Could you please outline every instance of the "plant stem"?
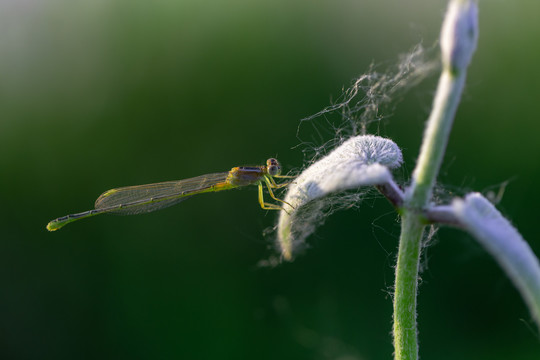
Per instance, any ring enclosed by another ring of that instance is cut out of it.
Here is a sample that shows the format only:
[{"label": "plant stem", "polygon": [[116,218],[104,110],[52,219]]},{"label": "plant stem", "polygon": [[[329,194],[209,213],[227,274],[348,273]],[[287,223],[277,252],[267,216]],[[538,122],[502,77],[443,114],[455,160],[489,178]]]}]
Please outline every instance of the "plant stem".
[{"label": "plant stem", "polygon": [[402,216],[401,233],[396,271],[394,302],[394,343],[396,360],[416,360],[418,356],[416,315],[416,302],[419,265],[422,243],[423,230],[427,220],[423,214],[431,200],[433,187],[443,159],[454,118],[461,96],[465,81],[466,71],[476,47],[478,31],[476,2],[469,0],[452,0],[449,4],[441,32],[441,48],[443,68],[425,132],[419,157],[414,171],[411,186],[405,191],[405,198],[401,210]]},{"label": "plant stem", "polygon": [[396,360],[416,360],[418,356],[416,314],[416,299],[418,280],[418,273],[421,250],[422,236],[426,220],[422,214],[431,198],[433,188],[444,154],[457,106],[459,102],[465,79],[465,70],[459,74],[453,73],[449,68],[445,68],[440,77],[438,87],[433,106],[425,133],[418,162],[414,172],[412,185],[406,192],[405,200],[402,209],[401,233],[396,273],[394,303],[394,344]]},{"label": "plant stem", "polygon": [[434,184],[445,152],[448,139],[452,126],[456,110],[460,100],[465,81],[465,70],[457,74],[448,69],[444,69],[440,78],[432,111],[428,120],[428,124],[425,132],[421,150],[417,164],[413,174],[413,182],[409,191],[409,205],[415,208],[425,208],[431,197]]},{"label": "plant stem", "polygon": [[410,211],[406,211],[402,218],[398,258],[396,272],[395,290],[394,299],[394,322],[393,329],[394,337],[395,359],[417,359],[418,355],[416,320],[416,297],[418,282],[418,272],[421,247],[421,241],[424,226],[418,215]]},{"label": "plant stem", "polygon": [[451,0],[442,26],[440,39],[443,70],[439,80],[438,86],[430,116],[428,120],[419,157],[413,175],[413,181],[407,192],[406,203],[416,209],[425,208],[430,200],[437,175],[441,165],[457,108],[460,100],[465,81],[467,68],[475,51],[478,37],[478,10],[475,0]]},{"label": "plant stem", "polygon": [[441,75],[432,110],[425,133],[418,162],[414,172],[411,187],[407,190],[402,211],[401,233],[396,273],[394,303],[394,343],[396,360],[414,360],[418,358],[416,315],[416,298],[418,282],[418,273],[421,250],[422,237],[426,219],[421,215],[431,198],[432,190],[443,158],[454,117],[464,84],[465,78],[465,71],[458,74],[452,72],[449,68],[445,68]]}]

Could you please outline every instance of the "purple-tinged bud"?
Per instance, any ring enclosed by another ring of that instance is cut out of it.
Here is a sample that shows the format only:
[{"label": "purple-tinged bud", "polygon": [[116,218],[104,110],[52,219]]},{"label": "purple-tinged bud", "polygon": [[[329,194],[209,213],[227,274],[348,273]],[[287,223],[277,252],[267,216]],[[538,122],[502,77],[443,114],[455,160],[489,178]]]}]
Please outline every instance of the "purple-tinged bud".
[{"label": "purple-tinged bud", "polygon": [[443,66],[453,72],[458,72],[465,71],[471,60],[473,54],[476,48],[478,36],[478,8],[475,0],[452,0],[449,4],[442,28],[440,40]]}]

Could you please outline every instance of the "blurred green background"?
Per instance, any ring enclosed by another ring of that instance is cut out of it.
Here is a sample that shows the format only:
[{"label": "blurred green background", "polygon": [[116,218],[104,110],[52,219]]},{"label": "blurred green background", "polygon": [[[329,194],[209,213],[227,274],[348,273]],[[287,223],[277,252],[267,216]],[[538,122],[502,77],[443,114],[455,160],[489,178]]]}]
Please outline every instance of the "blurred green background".
[{"label": "blurred green background", "polygon": [[[371,64],[390,64],[420,41],[428,48],[436,42],[446,2],[427,0],[400,1],[350,0],[199,1],[61,0],[2,0],[0,8],[0,359],[83,359],[106,358],[157,359],[390,359],[393,269],[399,231],[396,215],[384,198],[365,202],[360,209],[337,213],[308,240],[312,248],[293,262],[271,269],[256,266],[272,254],[272,239],[262,232],[273,225],[277,214],[259,210],[255,188],[200,196],[170,209],[136,217],[102,216],[72,224],[53,234],[44,229],[50,219],[92,208],[95,197],[108,188],[191,177],[244,164],[259,164],[272,155],[280,159],[286,171],[304,165],[296,132],[301,118],[320,111]],[[480,3],[480,38],[439,180],[453,194],[487,190],[511,179],[499,208],[517,227],[539,255],[538,222],[540,163],[540,90],[539,1],[491,0]],[[443,228],[426,252],[418,303],[420,354],[423,359],[539,359],[539,334],[516,290],[492,259],[467,234]],[[406,94],[389,119],[381,123],[379,134],[393,139],[403,148],[405,165],[398,175],[406,179],[413,170],[437,77],[433,76]],[[331,140],[331,130],[321,121],[318,133],[304,133],[304,140]]]}]

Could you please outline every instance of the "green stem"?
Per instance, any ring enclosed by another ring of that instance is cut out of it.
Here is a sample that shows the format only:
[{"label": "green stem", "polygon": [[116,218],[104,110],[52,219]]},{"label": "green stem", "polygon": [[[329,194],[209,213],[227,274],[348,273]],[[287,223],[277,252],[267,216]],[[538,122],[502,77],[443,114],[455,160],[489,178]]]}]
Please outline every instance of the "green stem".
[{"label": "green stem", "polygon": [[409,191],[409,204],[416,208],[424,208],[427,204],[431,197],[432,191],[446,148],[456,110],[460,100],[465,81],[465,70],[458,73],[453,72],[449,69],[445,69],[442,73],[439,82],[433,106],[425,132],[421,150],[416,167],[413,174],[413,182]]},{"label": "green stem", "polygon": [[443,159],[454,118],[461,96],[465,81],[467,67],[476,48],[477,34],[477,5],[471,0],[455,0],[450,2],[441,33],[441,49],[443,69],[425,132],[419,157],[413,175],[411,186],[406,190],[405,197],[401,210],[402,216],[401,233],[396,271],[394,302],[394,343],[396,360],[416,360],[418,356],[416,312],[416,302],[419,266],[425,220],[422,214],[427,208],[431,200],[433,188]]},{"label": "green stem", "polygon": [[413,182],[407,192],[402,210],[401,234],[396,272],[394,303],[394,343],[396,360],[414,360],[418,358],[416,313],[416,297],[418,281],[418,275],[422,238],[425,221],[420,211],[426,208],[431,198],[433,188],[445,151],[453,120],[465,81],[465,70],[458,74],[447,68],[442,72],[434,102],[425,133],[418,162],[413,175]]},{"label": "green stem", "polygon": [[394,324],[393,328],[394,338],[395,360],[413,359],[417,359],[418,355],[416,319],[416,297],[418,282],[418,273],[421,249],[421,242],[424,226],[419,216],[411,211],[406,211],[402,218],[398,258],[396,270],[396,275],[394,301]]},{"label": "green stem", "polygon": [[457,107],[465,81],[465,71],[457,74],[446,67],[441,74],[432,110],[425,133],[418,162],[414,172],[412,186],[408,189],[402,211],[401,233],[396,273],[394,303],[394,343],[396,360],[413,359],[418,359],[416,312],[416,297],[418,281],[418,273],[421,250],[422,237],[425,222],[421,212],[428,204],[443,157]]}]

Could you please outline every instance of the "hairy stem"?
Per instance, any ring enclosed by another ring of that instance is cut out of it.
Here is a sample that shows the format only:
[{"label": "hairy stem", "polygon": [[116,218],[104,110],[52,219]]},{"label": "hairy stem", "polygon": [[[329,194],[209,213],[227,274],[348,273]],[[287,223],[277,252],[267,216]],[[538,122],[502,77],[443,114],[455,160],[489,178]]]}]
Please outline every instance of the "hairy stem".
[{"label": "hairy stem", "polygon": [[445,151],[453,120],[463,87],[465,78],[465,71],[458,75],[446,68],[441,75],[432,110],[425,133],[419,159],[413,175],[413,183],[406,193],[402,211],[401,233],[396,273],[394,303],[394,343],[396,360],[418,359],[416,313],[416,300],[418,280],[418,274],[423,230],[425,222],[423,211],[427,206],[430,199],[437,174]]},{"label": "hairy stem", "polygon": [[431,113],[428,120],[419,157],[414,172],[411,186],[406,190],[403,204],[401,208],[402,218],[401,233],[396,271],[394,302],[394,343],[396,360],[416,360],[418,356],[416,312],[416,302],[418,282],[418,275],[424,225],[428,221],[424,216],[424,212],[428,207],[436,179],[446,148],[453,121],[465,82],[466,70],[476,47],[478,30],[477,23],[477,11],[476,2],[469,0],[452,0],[449,5],[441,31],[441,48],[443,68],[439,81]]},{"label": "hairy stem", "polygon": [[465,70],[458,74],[452,73],[449,69],[445,69],[442,73],[440,78],[432,111],[428,120],[428,124],[425,132],[419,159],[413,174],[413,182],[409,191],[409,205],[418,208],[424,208],[427,204],[431,197],[432,191],[446,148],[456,110],[460,100],[465,80]]},{"label": "hairy stem", "polygon": [[416,359],[418,355],[416,319],[416,295],[418,283],[418,273],[421,248],[421,241],[424,226],[421,222],[418,215],[408,211],[404,215],[402,219],[398,258],[396,272],[396,278],[394,298],[394,323],[393,327],[395,354],[395,359]]},{"label": "hairy stem", "polygon": [[435,180],[445,151],[453,120],[463,87],[466,72],[456,76],[449,69],[445,69],[441,75],[431,114],[428,121],[418,162],[414,172],[411,187],[407,190],[402,211],[401,233],[396,273],[394,303],[394,343],[396,360],[418,359],[416,313],[416,303],[418,276],[422,237],[425,220],[422,213],[430,201]]}]

